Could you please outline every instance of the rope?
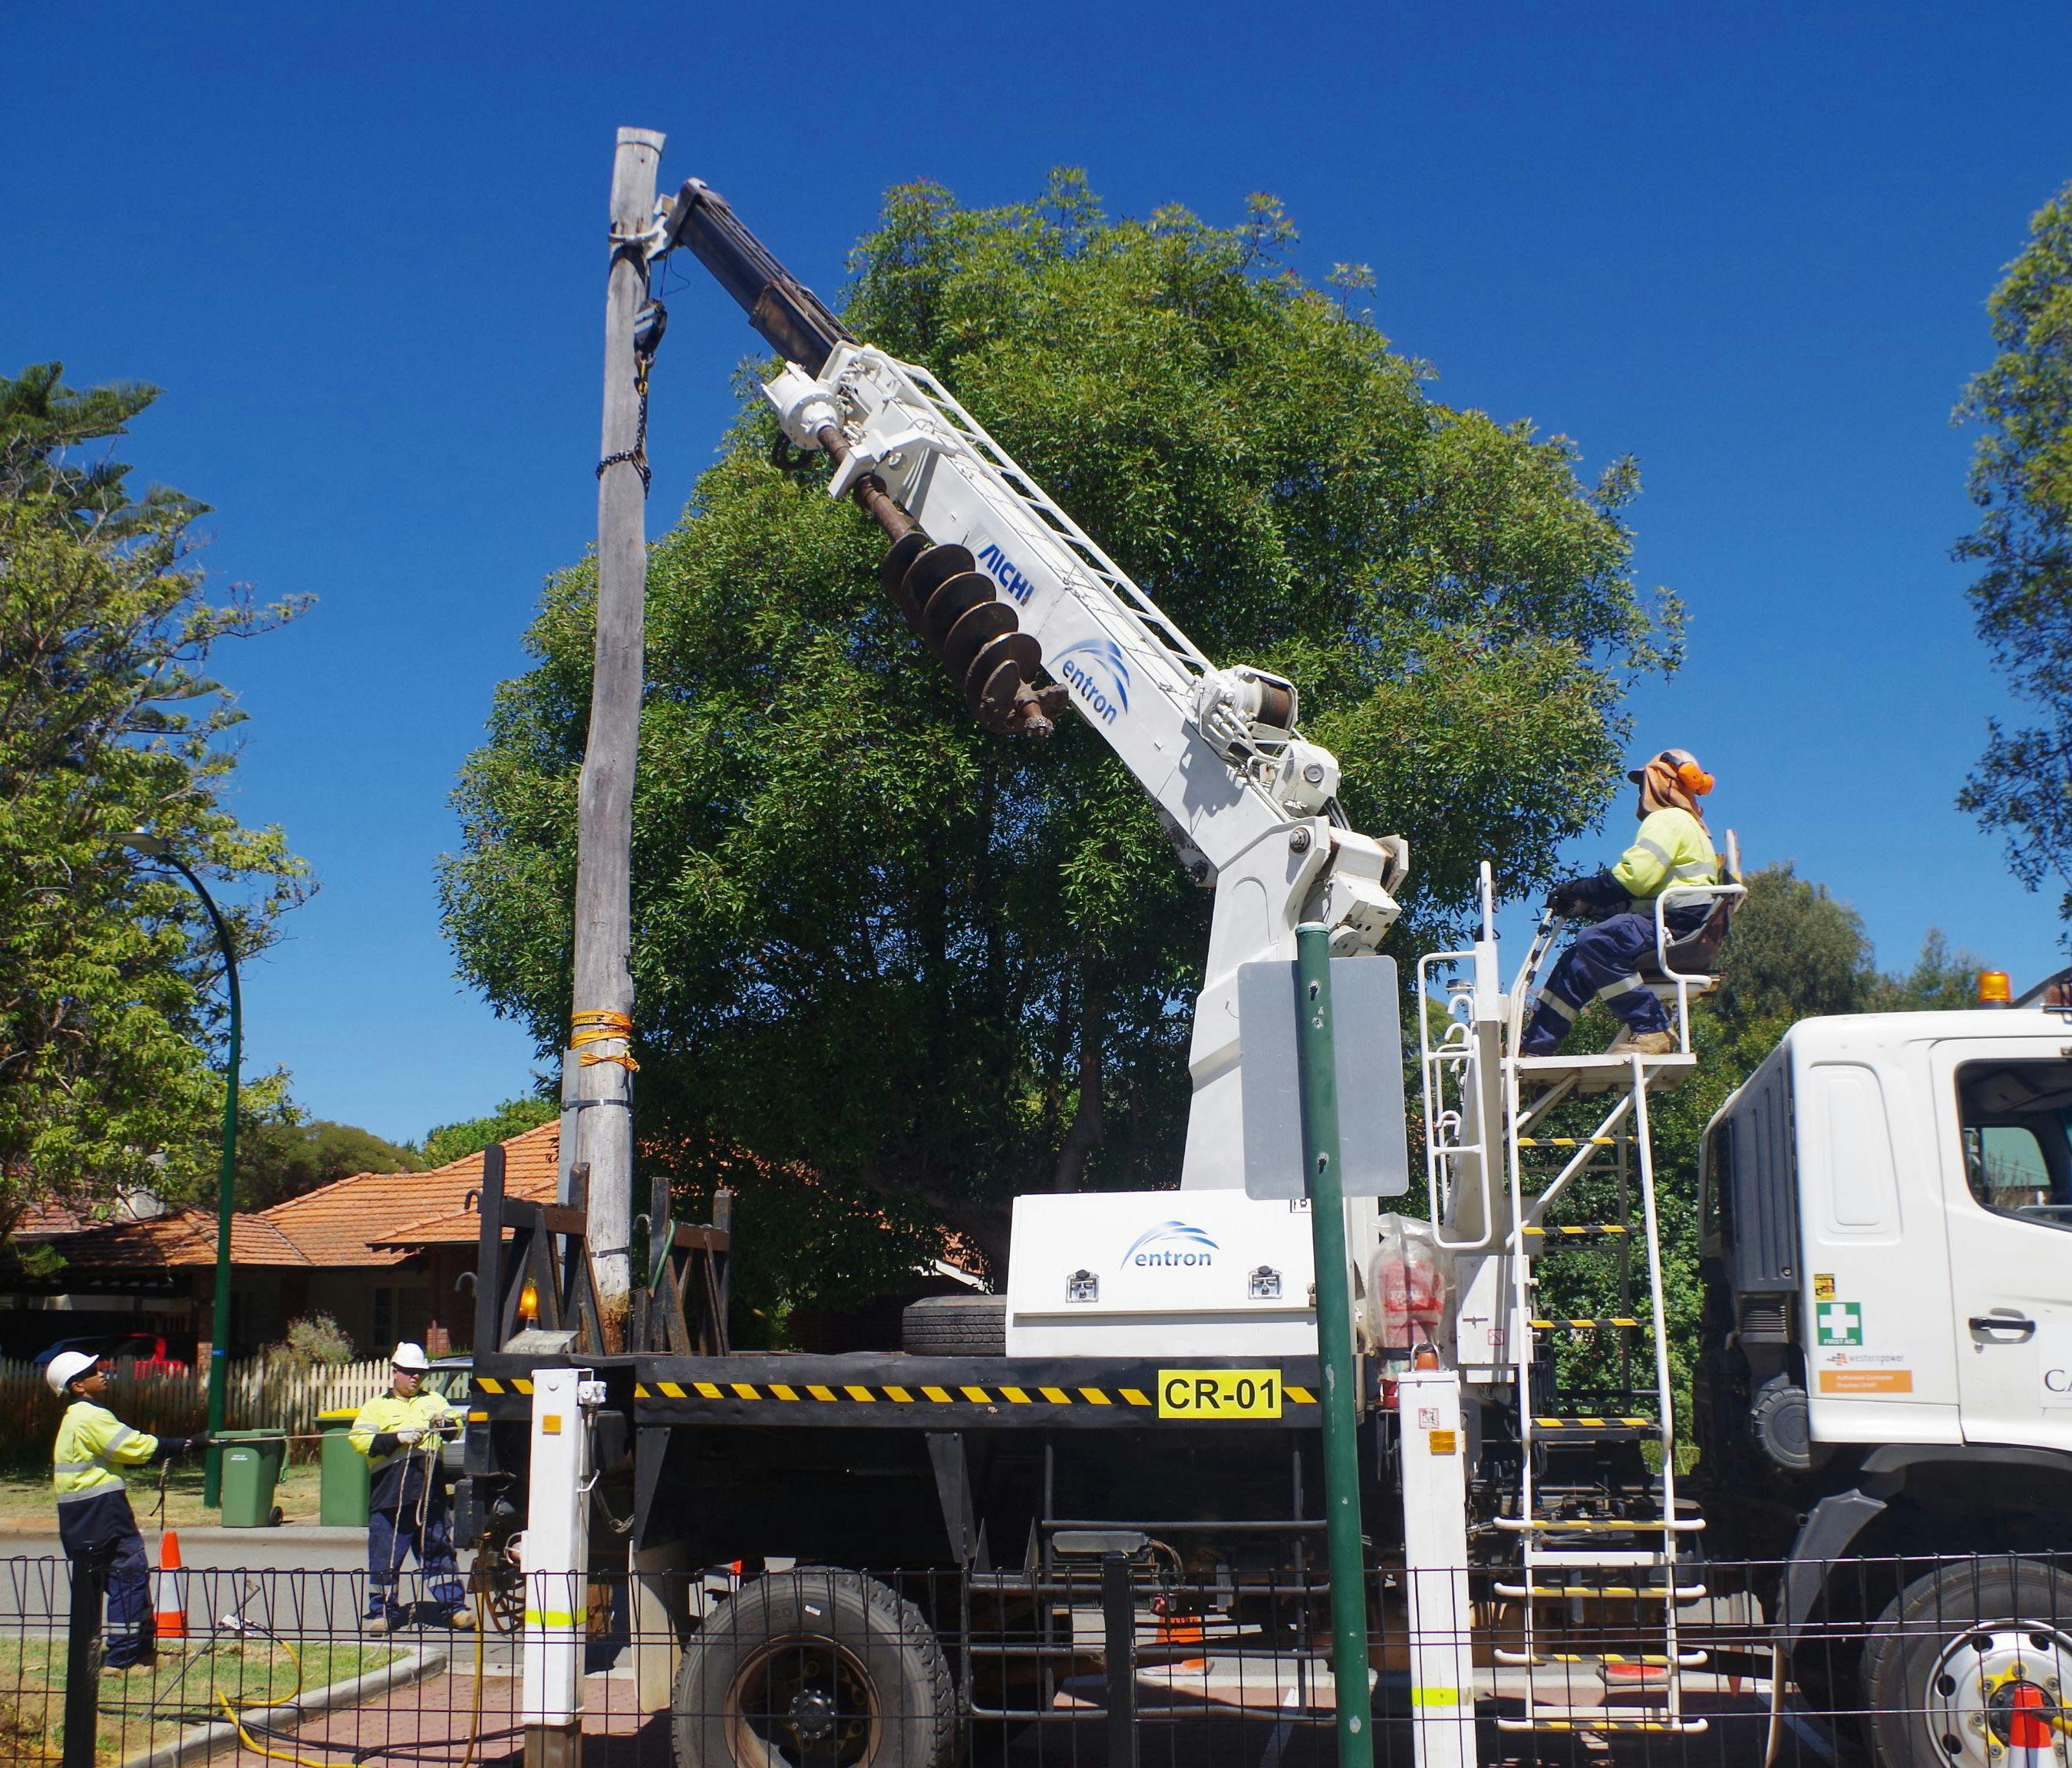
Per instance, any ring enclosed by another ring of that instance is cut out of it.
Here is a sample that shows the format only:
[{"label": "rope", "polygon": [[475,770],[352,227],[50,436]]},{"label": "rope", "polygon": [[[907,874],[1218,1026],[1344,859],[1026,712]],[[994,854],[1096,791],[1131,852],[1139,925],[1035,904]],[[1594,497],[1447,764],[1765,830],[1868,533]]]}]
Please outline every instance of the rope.
[{"label": "rope", "polygon": [[597,1054],[582,1053],[590,1045],[611,1039],[631,1041],[633,1028],[630,1015],[604,1009],[584,1009],[572,1014],[569,1047],[578,1053],[579,1066],[586,1067],[615,1063],[631,1073],[638,1071],[639,1065],[629,1052]]},{"label": "rope", "polygon": [[[171,1687],[152,1696],[145,1710],[156,1712],[201,1660],[212,1656],[225,1639],[256,1636],[269,1640],[286,1654],[294,1670],[294,1684],[286,1696],[236,1701],[220,1687],[211,1688],[216,1701],[245,1749],[265,1759],[295,1764],[297,1768],[334,1768],[335,1765],[300,1754],[295,1749],[269,1749],[259,1738],[284,1744],[298,1742],[270,1726],[248,1723],[246,1714],[253,1708],[298,1708],[306,1672],[301,1655],[288,1639],[242,1616],[242,1601],[200,1653],[182,1665]],[[479,1589],[474,1598],[476,1613],[473,1695],[467,1747],[458,1768],[471,1768],[481,1741],[485,1662],[486,1596]],[[319,1741],[308,1746],[351,1754],[355,1763],[402,1754],[394,1749]],[[428,1464],[415,1511],[418,1541],[422,1540],[434,1472]],[[429,1430],[425,1438],[405,1448],[405,1466],[412,1457],[423,1453],[430,1462],[438,1452],[440,1436]],[[288,1441],[320,1441],[326,1433],[280,1433]],[[162,1517],[166,1463],[161,1463],[160,1507]],[[41,1759],[53,1763],[62,1758],[39,1745]],[[391,1577],[400,1567],[401,1544],[397,1541]]]}]

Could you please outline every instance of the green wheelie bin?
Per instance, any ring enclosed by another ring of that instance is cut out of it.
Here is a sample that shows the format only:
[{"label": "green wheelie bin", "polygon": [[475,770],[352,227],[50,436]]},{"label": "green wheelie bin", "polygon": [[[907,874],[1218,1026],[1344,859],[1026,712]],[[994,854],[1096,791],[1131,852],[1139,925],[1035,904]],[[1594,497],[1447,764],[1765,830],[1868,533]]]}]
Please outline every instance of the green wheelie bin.
[{"label": "green wheelie bin", "polygon": [[322,1436],[320,1449],[320,1522],[326,1526],[364,1527],[368,1523],[371,1473],[369,1460],[353,1448],[347,1436],[357,1408],[344,1408],[319,1413],[316,1422]]},{"label": "green wheelie bin", "polygon": [[265,1527],[278,1523],[282,1515],[274,1504],[275,1490],[286,1446],[285,1436],[276,1431],[246,1430],[222,1432],[216,1440],[222,1444],[221,1521],[228,1527]]}]

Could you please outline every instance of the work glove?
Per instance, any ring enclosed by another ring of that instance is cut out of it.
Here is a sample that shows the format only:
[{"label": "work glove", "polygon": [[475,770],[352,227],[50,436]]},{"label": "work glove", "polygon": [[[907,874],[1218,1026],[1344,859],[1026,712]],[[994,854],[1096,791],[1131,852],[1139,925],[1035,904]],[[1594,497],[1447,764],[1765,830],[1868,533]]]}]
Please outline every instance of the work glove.
[{"label": "work glove", "polygon": [[1597,921],[1623,911],[1628,905],[1626,894],[1607,871],[1563,881],[1552,887],[1545,905],[1548,914],[1564,919]]},{"label": "work glove", "polygon": [[411,1425],[398,1430],[395,1434],[399,1443],[406,1446],[414,1446],[426,1433],[422,1426]]}]

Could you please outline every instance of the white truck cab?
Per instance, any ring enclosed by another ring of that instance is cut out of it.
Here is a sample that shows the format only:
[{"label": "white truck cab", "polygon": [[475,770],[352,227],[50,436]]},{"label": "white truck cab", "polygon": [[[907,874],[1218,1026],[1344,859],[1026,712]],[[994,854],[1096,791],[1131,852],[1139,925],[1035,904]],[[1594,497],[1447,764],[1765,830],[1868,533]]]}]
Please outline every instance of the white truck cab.
[{"label": "white truck cab", "polygon": [[2052,1010],[1990,1009],[1813,1018],[1795,1025],[1707,1128],[1700,1201],[1704,1318],[1695,1393],[1700,1480],[1712,1551],[1774,1559],[1777,1577],[1763,1596],[1801,1690],[1812,1700],[1867,1713],[1866,1738],[1881,1768],[1994,1768],[2008,1757],[1999,1736],[1956,1711],[1948,1691],[2034,1684],[2049,1702],[2072,1677],[2072,1022]]},{"label": "white truck cab", "polygon": [[1747,1427],[1757,1450],[1784,1471],[1804,1472],[1843,1445],[1959,1443],[2072,1449],[2072,1026],[2054,1012],[1988,1010],[1822,1018],[1799,1022],[1708,1127],[1704,1165],[1701,1257],[1730,1314],[1721,1342],[1747,1363]]}]

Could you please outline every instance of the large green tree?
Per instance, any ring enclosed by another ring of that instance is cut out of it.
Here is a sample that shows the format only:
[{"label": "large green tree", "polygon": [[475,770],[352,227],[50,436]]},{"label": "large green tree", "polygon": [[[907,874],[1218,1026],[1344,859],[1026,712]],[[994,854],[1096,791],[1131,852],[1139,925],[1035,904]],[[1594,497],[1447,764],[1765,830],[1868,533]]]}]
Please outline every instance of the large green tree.
[{"label": "large green tree", "polygon": [[[1071,720],[1043,746],[986,735],[877,587],[877,531],[767,461],[773,427],[750,391],[739,421],[652,561],[633,882],[643,1136],[692,1167],[742,1160],[746,1245],[781,1244],[794,1293],[839,1293],[877,1284],[952,1233],[997,1260],[1016,1192],[1171,1182],[1187,1098],[1184,1049],[1206,942],[1209,897],[1187,885],[1144,796],[1090,726]],[[1569,442],[1445,405],[1350,299],[1361,276],[1317,290],[1290,268],[1291,227],[1266,199],[1227,229],[1170,208],[1141,221],[1108,218],[1075,175],[1059,175],[1037,203],[968,209],[934,186],[900,187],[854,257],[845,317],[861,337],[931,368],[1214,658],[1281,669],[1301,684],[1307,729],[1344,761],[1344,803],[1357,827],[1407,834],[1415,863],[1402,948],[1453,930],[1488,854],[1507,894],[1542,888],[1562,841],[1595,822],[1618,783],[1626,684],[1674,664],[1678,609],[1636,591],[1622,512],[1638,484],[1627,459],[1585,481]],[[443,874],[446,923],[466,975],[553,1050],[567,1026],[576,795],[589,687],[595,575],[587,563],[551,578],[528,639],[536,666],[504,689],[458,791],[466,844]]]},{"label": "large green tree", "polygon": [[2036,708],[2037,721],[2012,730],[1992,722],[1988,747],[1959,796],[1959,806],[2006,837],[2013,871],[2033,889],[2051,876],[2066,884],[2060,914],[2072,920],[2072,183],[2033,217],[2029,245],[2008,267],[1988,304],[1998,356],[1971,383],[1956,415],[1981,426],[1971,471],[1970,491],[1981,513],[1976,530],[1958,545],[1955,556],[1984,567],[1970,594],[1980,631],[2017,695]]},{"label": "large green tree", "polygon": [[343,1178],[364,1174],[417,1171],[426,1164],[409,1148],[393,1144],[363,1128],[325,1120],[305,1118],[291,1108],[268,1118],[240,1125],[237,1142],[236,1207],[257,1211]]},{"label": "large green tree", "polygon": [[428,1132],[417,1151],[424,1165],[434,1167],[451,1162],[542,1125],[560,1116],[558,1103],[545,1096],[536,1094],[507,1100],[488,1116],[437,1126]]},{"label": "large green tree", "polygon": [[[241,955],[265,948],[279,917],[310,886],[278,828],[245,828],[224,803],[236,759],[225,737],[243,714],[207,670],[219,642],[265,631],[296,611],[206,594],[191,526],[204,507],[170,490],[135,494],[108,446],[156,396],[154,389],[124,384],[76,393],[49,364],[0,380],[0,1230],[30,1197],[88,1203],[137,1185],[179,1198],[212,1174],[222,1081],[212,1067],[222,1029],[215,943],[191,892],[113,845],[122,832],[147,828],[220,889]],[[278,1104],[278,1075],[254,1085],[246,1105],[261,1113]]]}]

